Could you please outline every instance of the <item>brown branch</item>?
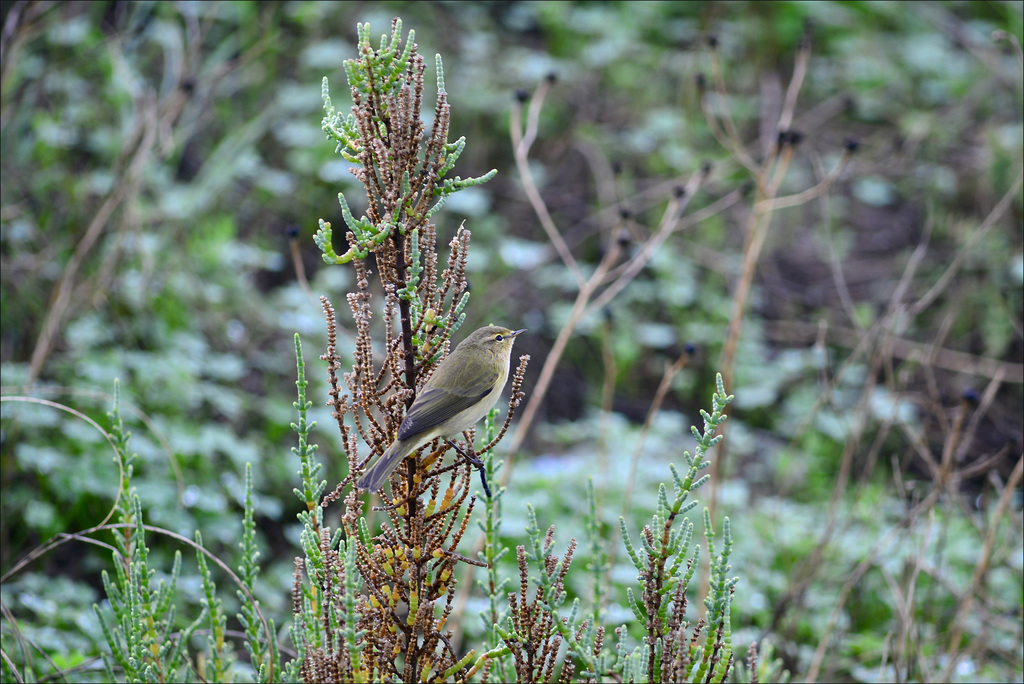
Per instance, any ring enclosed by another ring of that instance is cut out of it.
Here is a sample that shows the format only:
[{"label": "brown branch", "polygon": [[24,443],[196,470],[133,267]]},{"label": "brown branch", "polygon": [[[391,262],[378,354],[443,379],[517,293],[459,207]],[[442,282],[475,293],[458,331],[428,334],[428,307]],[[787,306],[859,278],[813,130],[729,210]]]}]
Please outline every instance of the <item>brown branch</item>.
[{"label": "brown branch", "polygon": [[510,127],[515,161],[527,196],[545,231],[563,262],[575,279],[578,287],[582,289],[585,285],[585,279],[576,261],[558,230],[534,181],[529,167],[528,154],[536,133],[541,103],[551,84],[545,79],[534,94],[531,105],[525,135],[522,128],[522,106],[519,102],[512,108]]}]

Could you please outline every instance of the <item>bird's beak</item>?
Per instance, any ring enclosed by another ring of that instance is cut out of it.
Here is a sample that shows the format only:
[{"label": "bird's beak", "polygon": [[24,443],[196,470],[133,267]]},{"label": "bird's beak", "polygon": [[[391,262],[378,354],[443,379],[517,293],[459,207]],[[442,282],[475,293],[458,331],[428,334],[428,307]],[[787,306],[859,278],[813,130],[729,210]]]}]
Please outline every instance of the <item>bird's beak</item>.
[{"label": "bird's beak", "polygon": [[515,337],[525,332],[529,329],[520,329],[513,332],[510,337]]}]

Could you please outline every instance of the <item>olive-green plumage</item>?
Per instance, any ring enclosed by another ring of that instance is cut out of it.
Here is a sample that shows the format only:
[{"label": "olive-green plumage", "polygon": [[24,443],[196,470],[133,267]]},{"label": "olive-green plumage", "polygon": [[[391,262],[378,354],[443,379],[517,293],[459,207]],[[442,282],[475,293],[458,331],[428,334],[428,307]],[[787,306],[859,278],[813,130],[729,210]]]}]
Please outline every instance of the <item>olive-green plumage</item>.
[{"label": "olive-green plumage", "polygon": [[437,438],[451,438],[474,426],[496,403],[508,378],[511,352],[515,337],[526,331],[491,325],[475,330],[447,356],[421,389],[400,426],[396,439],[375,464],[364,472],[357,483],[357,487],[374,491],[379,489],[390,474],[405,457]]}]

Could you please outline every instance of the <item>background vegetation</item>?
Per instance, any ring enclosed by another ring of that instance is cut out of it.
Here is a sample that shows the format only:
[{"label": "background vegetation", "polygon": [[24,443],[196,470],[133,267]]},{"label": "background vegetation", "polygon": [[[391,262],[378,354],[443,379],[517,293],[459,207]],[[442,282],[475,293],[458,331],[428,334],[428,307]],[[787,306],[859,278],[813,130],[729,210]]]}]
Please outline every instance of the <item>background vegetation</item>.
[{"label": "background vegetation", "polygon": [[[415,30],[421,54],[444,56],[453,133],[470,141],[454,173],[470,178],[498,168],[495,180],[452,197],[438,218],[438,242],[447,243],[462,220],[473,233],[467,330],[491,322],[531,328],[515,347],[535,360],[524,386],[528,399],[579,289],[544,231],[518,172],[508,128],[518,98],[546,89],[528,165],[531,175],[581,272],[590,274],[625,229],[627,252],[648,239],[676,188],[711,163],[688,214],[737,194],[725,209],[668,237],[636,278],[605,306],[580,320],[512,467],[502,530],[510,547],[521,542],[529,501],[543,526],[558,520],[559,544],[585,538],[586,478],[593,475],[602,521],[643,520],[720,368],[756,201],[742,154],[704,115],[730,113],[748,159],[760,163],[772,150],[802,38],[810,27],[810,53],[791,128],[799,133],[779,194],[815,188],[856,140],[859,147],[826,192],[777,211],[765,230],[727,390],[736,394],[715,486],[716,515],[733,519],[733,569],[742,578],[732,612],[736,648],[767,637],[796,680],[1020,680],[1022,671],[1021,443],[1024,430],[1021,69],[1019,51],[992,31],[1021,39],[1021,3],[292,3],[6,3],[3,8],[0,220],[0,358],[5,396],[32,394],[103,420],[119,377],[146,521],[191,538],[195,528],[222,559],[236,555],[246,461],[253,464],[263,569],[257,593],[266,611],[285,623],[298,536],[294,443],[294,331],[305,339],[311,417],[328,426],[325,375],[310,358],[327,346],[318,294],[341,297],[352,273],[324,266],[312,239],[319,217],[343,225],[335,196],[343,190],[359,216],[359,186],[321,131],[320,77],[332,79],[336,107],[346,107],[341,61],[354,55],[356,21],[384,33],[396,14]],[[54,534],[88,529],[110,509],[120,475],[100,432],[55,407],[5,401],[2,410],[2,573]],[[47,657],[37,673],[72,669],[71,679],[102,679],[96,655],[107,649],[91,606],[104,598],[99,572],[110,566],[110,554],[73,541],[40,556],[3,580],[3,652],[14,654],[13,625]],[[336,433],[314,431],[331,485],[346,474]],[[479,639],[484,598],[468,594],[459,638]],[[611,626],[633,618],[623,600],[612,595],[604,611]],[[186,568],[178,587],[198,603],[202,595],[198,571]],[[177,546],[155,542],[149,564],[167,570]],[[620,551],[610,573],[613,582],[630,582],[635,571]],[[715,91],[715,53],[727,98]],[[661,410],[649,411],[663,383]]]}]

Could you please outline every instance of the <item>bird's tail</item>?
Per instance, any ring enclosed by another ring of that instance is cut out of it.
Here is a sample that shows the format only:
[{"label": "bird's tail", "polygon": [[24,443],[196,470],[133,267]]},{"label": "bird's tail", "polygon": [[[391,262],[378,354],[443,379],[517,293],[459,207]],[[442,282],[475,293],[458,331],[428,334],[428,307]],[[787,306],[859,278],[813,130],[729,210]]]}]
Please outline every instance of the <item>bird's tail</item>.
[{"label": "bird's tail", "polygon": [[416,447],[415,443],[401,440],[395,440],[385,453],[368,469],[364,471],[357,483],[357,487],[375,492],[380,489],[384,482],[401,461]]}]

